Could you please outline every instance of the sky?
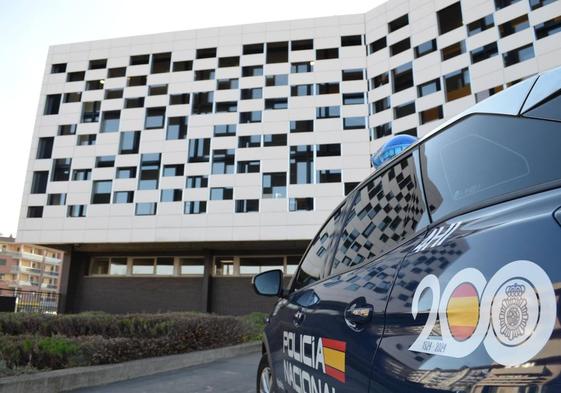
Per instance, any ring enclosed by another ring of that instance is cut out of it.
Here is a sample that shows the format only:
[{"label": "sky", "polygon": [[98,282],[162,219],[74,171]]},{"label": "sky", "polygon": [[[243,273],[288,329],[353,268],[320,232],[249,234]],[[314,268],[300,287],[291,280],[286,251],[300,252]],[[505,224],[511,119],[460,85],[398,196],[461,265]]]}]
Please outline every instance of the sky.
[{"label": "sky", "polygon": [[280,1],[256,0],[208,0],[204,1],[184,0],[97,0],[93,1],[73,0],[0,0],[0,207],[0,235],[16,234],[27,163],[47,53],[50,45],[190,29],[315,17],[363,13],[384,2],[383,0],[354,0],[350,1],[332,0],[284,0]]}]

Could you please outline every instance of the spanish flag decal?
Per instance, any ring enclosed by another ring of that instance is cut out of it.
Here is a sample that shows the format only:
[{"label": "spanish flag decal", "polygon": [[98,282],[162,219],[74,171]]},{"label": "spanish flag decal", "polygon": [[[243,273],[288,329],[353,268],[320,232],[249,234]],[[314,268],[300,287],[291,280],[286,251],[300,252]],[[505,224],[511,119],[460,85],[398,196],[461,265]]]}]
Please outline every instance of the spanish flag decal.
[{"label": "spanish flag decal", "polygon": [[479,318],[479,297],[476,289],[472,284],[463,282],[452,293],[447,306],[447,318],[452,336],[458,341],[464,341],[470,338],[474,332],[477,326]]},{"label": "spanish flag decal", "polygon": [[334,378],[340,382],[345,384],[345,370],[346,342],[332,339],[322,338],[325,366],[325,370],[326,374]]}]

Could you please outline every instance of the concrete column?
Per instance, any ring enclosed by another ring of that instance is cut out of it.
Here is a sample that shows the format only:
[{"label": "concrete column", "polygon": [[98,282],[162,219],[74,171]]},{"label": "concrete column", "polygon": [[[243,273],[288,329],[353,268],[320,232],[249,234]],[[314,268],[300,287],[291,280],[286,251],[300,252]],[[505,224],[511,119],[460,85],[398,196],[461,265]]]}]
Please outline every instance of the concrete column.
[{"label": "concrete column", "polygon": [[67,298],[68,288],[70,273],[70,267],[73,248],[71,245],[70,247],[63,249],[64,255],[61,266],[59,270],[59,293],[58,312],[62,313],[66,312],[68,302]]},{"label": "concrete column", "polygon": [[213,255],[211,251],[207,251],[205,254],[205,263],[203,280],[202,285],[202,311],[208,313],[212,312],[211,305],[212,278],[211,275],[212,271],[212,267]]}]

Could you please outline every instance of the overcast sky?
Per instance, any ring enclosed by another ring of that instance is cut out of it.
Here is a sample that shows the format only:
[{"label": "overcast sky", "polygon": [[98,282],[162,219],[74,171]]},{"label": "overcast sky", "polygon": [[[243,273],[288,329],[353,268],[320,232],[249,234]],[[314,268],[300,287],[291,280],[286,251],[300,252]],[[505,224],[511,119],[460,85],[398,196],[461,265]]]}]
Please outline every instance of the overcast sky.
[{"label": "overcast sky", "polygon": [[8,235],[16,233],[24,180],[40,91],[42,75],[49,45],[57,44],[198,28],[325,16],[363,13],[382,3],[382,0],[354,0],[350,1],[332,0],[284,0],[278,1],[256,0],[208,0],[204,1],[184,0],[97,0],[88,2],[75,0],[0,0],[0,117],[0,234]]}]

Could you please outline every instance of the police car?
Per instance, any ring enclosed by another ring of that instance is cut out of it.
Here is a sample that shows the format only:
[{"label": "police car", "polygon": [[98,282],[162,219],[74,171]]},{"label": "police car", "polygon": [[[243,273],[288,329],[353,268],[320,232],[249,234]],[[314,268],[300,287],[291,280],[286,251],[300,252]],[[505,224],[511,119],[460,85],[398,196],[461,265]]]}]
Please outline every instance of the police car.
[{"label": "police car", "polygon": [[268,271],[254,277],[253,284],[257,294],[280,297],[267,321],[257,379],[257,392],[339,393],[350,392],[462,392],[500,393],[561,392],[561,326],[558,319],[561,267],[561,68],[531,77],[482,102],[448,122],[379,167],[336,208],[310,244],[290,284],[284,288],[282,271]]}]

